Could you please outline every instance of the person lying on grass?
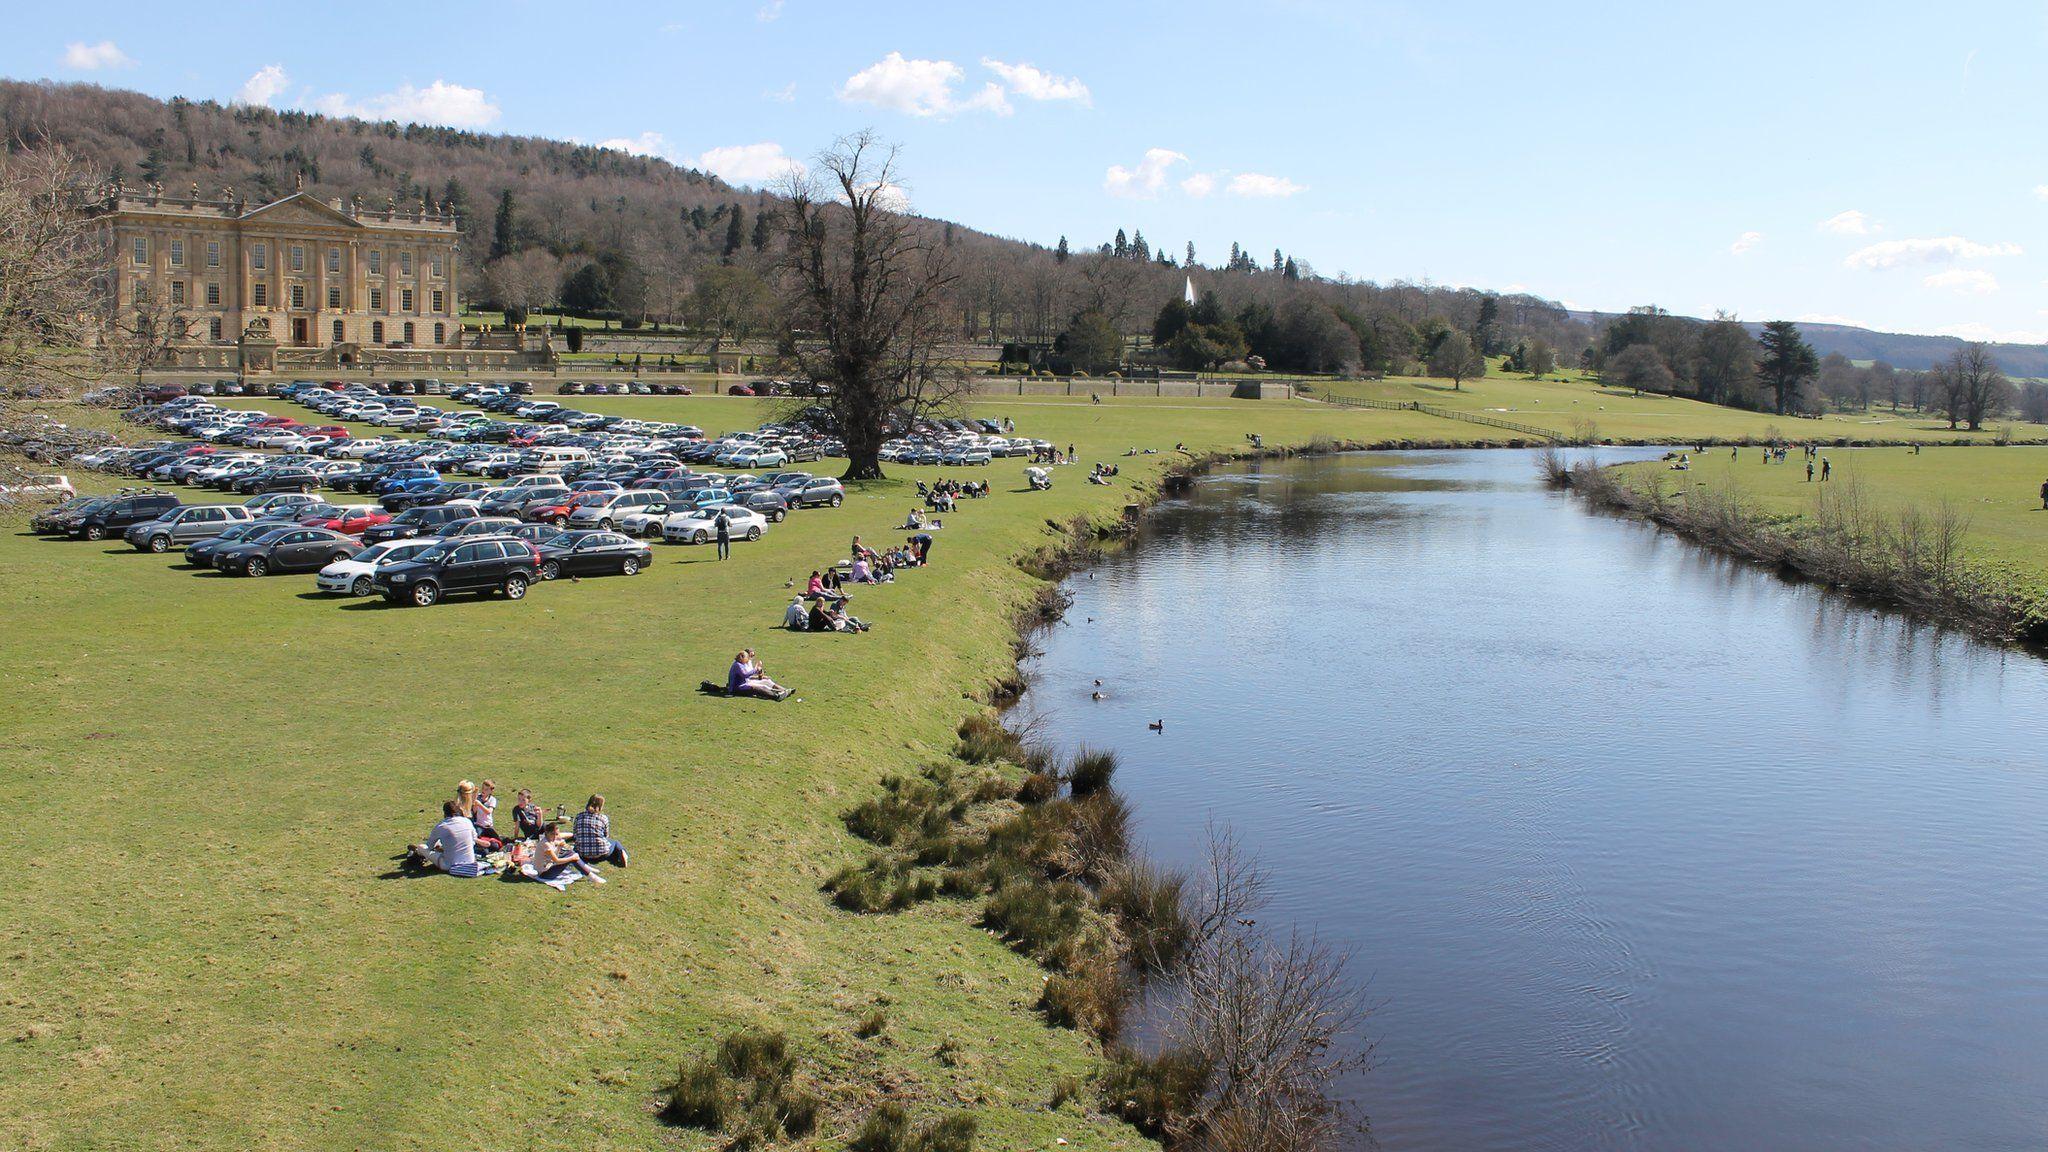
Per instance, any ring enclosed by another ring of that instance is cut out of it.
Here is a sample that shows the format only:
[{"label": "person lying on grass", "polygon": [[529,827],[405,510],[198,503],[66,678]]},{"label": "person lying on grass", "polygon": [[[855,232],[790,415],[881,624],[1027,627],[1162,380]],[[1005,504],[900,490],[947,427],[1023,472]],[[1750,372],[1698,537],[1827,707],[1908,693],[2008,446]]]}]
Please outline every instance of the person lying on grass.
[{"label": "person lying on grass", "polygon": [[728,696],[752,696],[779,701],[793,694],[791,690],[777,683],[767,676],[751,649],[743,649],[736,657],[729,670],[727,689]]}]

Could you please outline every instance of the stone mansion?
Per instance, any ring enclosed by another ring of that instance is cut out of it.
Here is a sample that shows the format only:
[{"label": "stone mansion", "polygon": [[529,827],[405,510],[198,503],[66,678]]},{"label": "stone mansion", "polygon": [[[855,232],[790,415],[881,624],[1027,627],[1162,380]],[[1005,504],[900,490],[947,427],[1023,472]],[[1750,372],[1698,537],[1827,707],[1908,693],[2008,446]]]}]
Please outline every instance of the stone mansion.
[{"label": "stone mansion", "polygon": [[465,343],[459,321],[461,231],[453,212],[426,203],[368,209],[356,202],[326,201],[301,191],[253,208],[226,189],[218,198],[166,195],[160,187],[139,190],[113,185],[93,205],[110,256],[110,297],[115,308],[166,307],[186,325],[190,340],[175,355],[179,366],[268,373],[280,366],[458,367],[480,357],[452,355]]}]

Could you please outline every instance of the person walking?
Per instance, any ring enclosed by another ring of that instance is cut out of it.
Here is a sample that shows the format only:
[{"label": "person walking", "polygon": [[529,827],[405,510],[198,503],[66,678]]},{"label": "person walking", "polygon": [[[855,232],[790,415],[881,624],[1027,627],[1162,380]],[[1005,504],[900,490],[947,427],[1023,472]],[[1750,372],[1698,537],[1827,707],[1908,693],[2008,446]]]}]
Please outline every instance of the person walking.
[{"label": "person walking", "polygon": [[1831,474],[1831,461],[1827,458],[1823,457],[1820,461],[1821,465],[1821,472],[1820,479],[1824,482],[1829,481]]},{"label": "person walking", "polygon": [[1813,482],[1815,469],[1813,463],[1810,458],[1806,463],[1806,478],[1808,482]]},{"label": "person walking", "polygon": [[713,521],[716,535],[716,544],[717,560],[724,561],[729,557],[730,535],[730,520],[725,511],[721,510]]},{"label": "person walking", "polygon": [[2048,511],[2048,480],[2044,480],[2040,492],[2044,511]]}]

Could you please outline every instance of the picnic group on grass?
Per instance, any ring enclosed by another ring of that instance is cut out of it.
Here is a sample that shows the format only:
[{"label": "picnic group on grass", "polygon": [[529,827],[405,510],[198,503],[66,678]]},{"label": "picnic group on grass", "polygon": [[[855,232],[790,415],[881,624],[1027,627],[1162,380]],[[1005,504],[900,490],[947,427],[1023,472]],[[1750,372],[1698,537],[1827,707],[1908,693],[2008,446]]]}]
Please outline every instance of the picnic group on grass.
[{"label": "picnic group on grass", "polygon": [[601,884],[606,881],[596,865],[628,866],[626,847],[613,837],[603,795],[594,794],[566,825],[560,805],[552,819],[535,803],[530,789],[520,789],[513,809],[514,835],[507,836],[495,825],[498,802],[495,782],[487,779],[478,784],[465,779],[456,785],[455,795],[442,803],[442,817],[422,842],[410,846],[411,857],[420,864],[466,879],[511,872],[561,890],[584,877]]}]

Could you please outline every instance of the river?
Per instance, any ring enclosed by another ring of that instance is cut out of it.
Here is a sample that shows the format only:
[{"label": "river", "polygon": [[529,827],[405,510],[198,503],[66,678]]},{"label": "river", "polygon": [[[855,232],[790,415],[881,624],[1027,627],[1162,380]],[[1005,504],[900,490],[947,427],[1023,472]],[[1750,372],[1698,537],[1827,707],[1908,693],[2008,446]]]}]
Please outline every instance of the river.
[{"label": "river", "polygon": [[2038,1149],[2048,1142],[2048,665],[1775,577],[1542,489],[1529,452],[1318,457],[1211,475],[1147,517],[1138,543],[1068,581],[1074,604],[1025,668],[1033,684],[1015,718],[1061,745],[1113,748],[1149,854],[1188,864],[1210,819],[1232,826],[1273,875],[1268,924],[1297,923],[1349,948],[1370,1002],[1374,1067],[1343,1083],[1385,1150]]}]

